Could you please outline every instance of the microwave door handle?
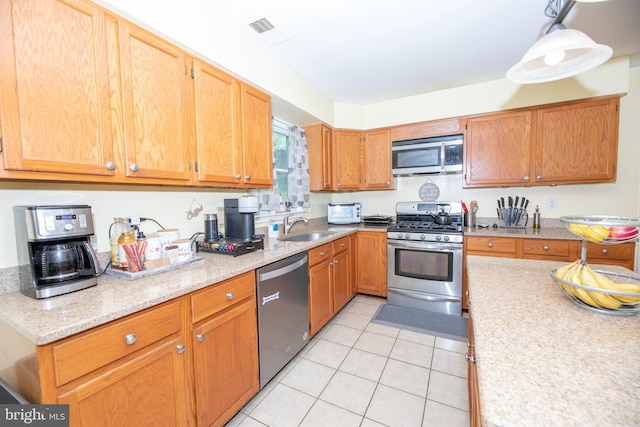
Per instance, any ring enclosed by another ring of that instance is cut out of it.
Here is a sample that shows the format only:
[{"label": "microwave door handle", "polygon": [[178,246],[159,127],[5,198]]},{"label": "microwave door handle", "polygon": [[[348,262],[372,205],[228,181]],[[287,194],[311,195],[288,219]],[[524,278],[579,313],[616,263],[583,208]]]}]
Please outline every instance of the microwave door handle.
[{"label": "microwave door handle", "polygon": [[441,162],[441,170],[444,170],[445,166],[445,144],[443,141],[441,144],[440,158]]}]

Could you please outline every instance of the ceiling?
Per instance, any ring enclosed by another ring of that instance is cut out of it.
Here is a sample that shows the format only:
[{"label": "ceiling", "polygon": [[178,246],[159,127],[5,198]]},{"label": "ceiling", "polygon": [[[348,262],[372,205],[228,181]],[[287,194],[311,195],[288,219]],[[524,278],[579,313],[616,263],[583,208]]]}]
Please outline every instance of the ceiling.
[{"label": "ceiling", "polygon": [[[544,35],[552,20],[544,14],[548,0],[439,0],[325,0],[312,4],[299,0],[210,0],[212,8],[231,24],[256,36],[264,47],[327,96],[337,102],[356,104],[367,104],[492,80],[504,78],[507,70],[519,60],[533,43]],[[613,47],[613,56],[631,56],[633,65],[640,65],[640,0],[612,0],[598,3],[577,3],[563,22],[567,27],[583,31],[595,41]],[[276,28],[260,36],[247,24],[266,17]]]}]

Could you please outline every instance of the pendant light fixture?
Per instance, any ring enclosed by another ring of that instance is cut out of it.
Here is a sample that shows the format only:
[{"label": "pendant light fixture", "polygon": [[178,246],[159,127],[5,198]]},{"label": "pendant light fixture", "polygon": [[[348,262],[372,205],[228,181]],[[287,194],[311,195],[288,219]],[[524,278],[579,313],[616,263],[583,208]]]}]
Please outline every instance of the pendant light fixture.
[{"label": "pendant light fixture", "polygon": [[576,2],[576,0],[569,0],[563,5],[563,0],[548,0],[548,4],[544,14],[554,19],[545,36],[536,42],[526,53],[520,62],[513,66],[507,73],[507,79],[517,83],[526,84],[548,82],[573,76],[603,64],[612,56],[612,50],[609,46],[598,44],[582,32],[572,29],[567,29],[562,22]]}]

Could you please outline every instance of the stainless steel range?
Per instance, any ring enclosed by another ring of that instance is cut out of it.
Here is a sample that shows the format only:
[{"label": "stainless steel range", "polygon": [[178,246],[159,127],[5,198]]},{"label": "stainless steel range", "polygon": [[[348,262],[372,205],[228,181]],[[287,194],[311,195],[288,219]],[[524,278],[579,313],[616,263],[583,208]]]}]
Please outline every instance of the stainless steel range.
[{"label": "stainless steel range", "polygon": [[462,315],[462,267],[463,245],[463,219],[462,204],[459,200],[451,202],[399,202],[396,206],[396,222],[387,229],[388,247],[388,293],[387,300],[388,304],[420,309],[458,316]]}]

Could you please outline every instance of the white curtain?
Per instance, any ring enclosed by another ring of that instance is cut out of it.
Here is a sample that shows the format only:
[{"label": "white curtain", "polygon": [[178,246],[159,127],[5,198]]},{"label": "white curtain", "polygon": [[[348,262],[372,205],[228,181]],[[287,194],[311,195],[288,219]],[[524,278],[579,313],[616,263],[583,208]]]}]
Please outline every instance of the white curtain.
[{"label": "white curtain", "polygon": [[292,202],[292,207],[309,207],[310,190],[309,175],[308,150],[304,130],[295,126],[289,126],[288,171],[288,189],[289,201]]}]

